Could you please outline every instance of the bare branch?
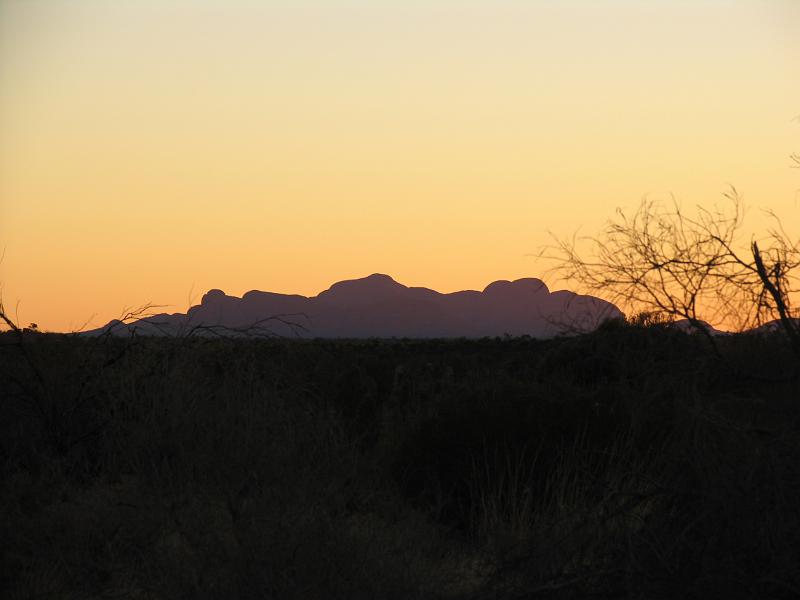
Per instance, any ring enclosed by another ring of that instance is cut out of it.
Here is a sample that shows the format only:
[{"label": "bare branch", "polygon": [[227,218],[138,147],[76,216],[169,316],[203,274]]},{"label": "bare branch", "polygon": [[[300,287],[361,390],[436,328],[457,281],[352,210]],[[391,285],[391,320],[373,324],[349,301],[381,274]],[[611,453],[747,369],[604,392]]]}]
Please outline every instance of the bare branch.
[{"label": "bare branch", "polygon": [[778,319],[800,354],[800,332],[792,305],[792,296],[800,290],[797,273],[800,266],[800,247],[791,239],[774,213],[768,213],[774,224],[764,238],[746,243],[741,239],[745,210],[738,191],[732,187],[724,194],[725,205],[711,208],[697,207],[694,215],[688,215],[673,196],[666,204],[645,197],[636,211],[630,216],[618,208],[616,216],[597,237],[554,239],[556,244],[543,250],[540,255],[555,261],[554,272],[559,278],[579,283],[590,292],[616,304],[631,314],[644,313],[670,319],[685,319],[693,327],[711,338],[707,324],[742,330]]}]

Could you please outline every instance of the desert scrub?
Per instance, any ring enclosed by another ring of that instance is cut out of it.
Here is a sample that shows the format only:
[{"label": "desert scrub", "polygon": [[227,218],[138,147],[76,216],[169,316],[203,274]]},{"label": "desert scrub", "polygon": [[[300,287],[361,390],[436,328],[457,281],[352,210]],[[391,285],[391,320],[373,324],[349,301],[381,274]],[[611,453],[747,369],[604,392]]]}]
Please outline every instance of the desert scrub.
[{"label": "desert scrub", "polygon": [[800,587],[795,557],[800,541],[800,395],[793,371],[781,338],[743,336],[720,339],[721,356],[710,356],[702,339],[663,327],[617,323],[589,335],[544,341],[530,339],[350,341],[143,338],[90,340],[72,336],[25,334],[26,354],[0,334],[0,467],[3,485],[0,489],[0,586],[4,597],[281,598],[580,598],[590,596],[689,598],[710,596],[792,598]]}]

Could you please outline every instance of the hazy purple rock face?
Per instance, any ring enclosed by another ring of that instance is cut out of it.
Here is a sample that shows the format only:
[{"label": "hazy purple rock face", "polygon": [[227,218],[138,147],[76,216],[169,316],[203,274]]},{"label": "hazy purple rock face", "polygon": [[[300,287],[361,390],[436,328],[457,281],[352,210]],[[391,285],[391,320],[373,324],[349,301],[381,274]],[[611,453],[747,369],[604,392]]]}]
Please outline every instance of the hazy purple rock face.
[{"label": "hazy purple rock face", "polygon": [[[499,336],[503,335],[545,337],[576,331],[589,331],[608,318],[622,318],[622,312],[614,305],[594,297],[578,295],[567,291],[550,292],[543,282],[534,278],[493,282],[481,292],[471,290],[444,294],[425,288],[404,286],[386,275],[376,274],[364,278],[339,282],[314,297],[251,291],[239,299],[214,288],[204,295],[199,305],[191,307],[186,314],[161,314],[129,324],[114,323],[113,333],[126,335],[134,328],[141,334],[175,335],[190,331],[240,334],[249,330],[285,336],[312,338],[443,338]],[[101,333],[105,328],[88,333]]]}]

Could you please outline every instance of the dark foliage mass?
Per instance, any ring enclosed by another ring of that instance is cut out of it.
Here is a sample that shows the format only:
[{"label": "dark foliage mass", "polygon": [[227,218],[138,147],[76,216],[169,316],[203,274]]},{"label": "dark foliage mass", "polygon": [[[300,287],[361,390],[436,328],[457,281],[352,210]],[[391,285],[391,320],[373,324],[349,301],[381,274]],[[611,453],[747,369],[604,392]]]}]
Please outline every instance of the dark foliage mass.
[{"label": "dark foliage mass", "polygon": [[796,362],[778,334],[720,337],[717,353],[709,352],[706,338],[667,328],[612,322],[592,334],[546,341],[523,338],[450,341],[300,341],[190,338],[84,338],[19,331],[0,335],[0,594],[5,598],[546,598],[797,598],[800,594],[800,411]]}]

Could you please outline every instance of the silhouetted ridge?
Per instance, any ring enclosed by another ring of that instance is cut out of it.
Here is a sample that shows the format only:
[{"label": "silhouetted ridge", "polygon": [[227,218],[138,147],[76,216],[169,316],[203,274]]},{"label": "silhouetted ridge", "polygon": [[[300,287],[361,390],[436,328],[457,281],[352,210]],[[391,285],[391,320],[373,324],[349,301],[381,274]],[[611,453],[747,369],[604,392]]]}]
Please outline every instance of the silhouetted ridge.
[{"label": "silhouetted ridge", "polygon": [[356,305],[389,299],[396,296],[409,288],[398,283],[390,276],[376,273],[364,278],[343,281],[335,283],[327,290],[320,293],[316,298],[323,301]]},{"label": "silhouetted ridge", "polygon": [[547,337],[567,332],[592,330],[605,319],[622,317],[622,313],[614,305],[594,297],[580,295],[564,290],[553,292],[538,278],[524,278],[513,281],[501,280],[489,284],[483,291],[467,290],[445,294],[423,287],[408,287],[383,274],[376,273],[367,277],[337,282],[316,296],[310,297],[252,290],[240,298],[227,295],[219,289],[212,289],[203,296],[200,304],[189,309],[186,314],[159,315],[127,324],[113,323],[89,334],[111,329],[114,334],[127,334],[135,329],[140,334],[178,334],[211,329],[239,334],[257,326],[259,332],[269,331],[277,335],[337,338],[399,337],[420,338],[445,337],[478,337],[507,335],[525,335]]},{"label": "silhouetted ridge", "polygon": [[221,290],[217,289],[213,289],[204,294],[201,300],[201,305],[210,305],[218,302],[227,297],[225,293]]},{"label": "silhouetted ridge", "polygon": [[550,293],[547,287],[541,280],[534,278],[523,278],[512,282],[507,280],[499,280],[489,284],[482,293],[498,294],[529,293],[539,294],[537,293]]}]

